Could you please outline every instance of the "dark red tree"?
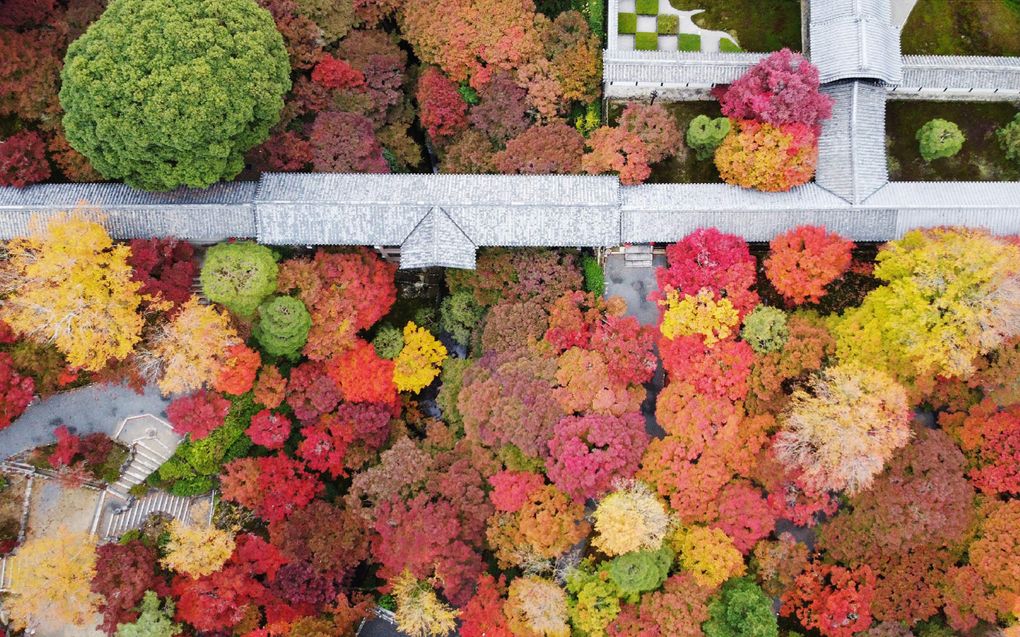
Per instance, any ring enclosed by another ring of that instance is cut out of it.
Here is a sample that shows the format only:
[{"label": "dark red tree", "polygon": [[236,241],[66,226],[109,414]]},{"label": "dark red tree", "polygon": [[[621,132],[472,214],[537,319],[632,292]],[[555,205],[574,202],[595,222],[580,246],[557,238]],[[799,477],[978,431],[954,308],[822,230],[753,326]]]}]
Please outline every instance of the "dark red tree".
[{"label": "dark red tree", "polygon": [[37,132],[23,131],[13,135],[0,143],[0,186],[10,186],[21,188],[31,184],[44,181],[51,176],[50,166],[46,159],[46,144]]},{"label": "dark red tree", "polygon": [[182,435],[190,435],[192,440],[199,440],[206,437],[216,428],[223,424],[231,405],[230,401],[215,393],[207,390],[203,390],[175,399],[167,408],[167,417],[176,432]]},{"label": "dark red tree", "polygon": [[147,589],[164,596],[169,593],[166,583],[159,575],[158,561],[159,556],[156,550],[145,545],[140,540],[133,540],[124,544],[112,543],[102,544],[97,548],[95,573],[91,585],[92,591],[103,597],[98,610],[104,616],[100,628],[110,635],[114,634],[119,623],[132,623],[140,616],[136,609]]},{"label": "dark red tree", "polygon": [[188,300],[191,295],[191,287],[199,269],[194,258],[194,247],[189,242],[171,238],[155,239],[135,239],[130,242],[131,252],[129,262],[133,269],[133,279],[142,283],[140,294],[157,295],[174,304],[175,308]]},{"label": "dark red tree", "polygon": [[458,86],[448,78],[436,67],[429,66],[419,77],[416,96],[419,106],[419,115],[421,122],[432,139],[439,141],[447,139],[467,127],[467,113],[468,105],[458,91]]},{"label": "dark red tree", "polygon": [[518,85],[511,75],[505,72],[497,72],[479,91],[479,103],[471,107],[468,117],[472,125],[497,143],[503,143],[523,133],[532,122],[528,112],[527,90]]},{"label": "dark red tree", "polygon": [[533,126],[507,142],[505,149],[496,155],[495,162],[498,170],[503,173],[536,174],[575,174],[581,172],[581,161],[584,150],[584,138],[574,127],[562,122],[555,122],[550,124]]},{"label": "dark red tree", "polygon": [[311,76],[313,81],[329,89],[344,89],[359,88],[365,85],[365,78],[363,74],[345,61],[337,59],[327,53],[319,61],[313,70]]},{"label": "dark red tree", "polygon": [[35,383],[31,377],[20,375],[15,368],[11,355],[6,352],[0,352],[0,430],[4,429],[22,414],[34,397],[35,389]]},{"label": "dark red tree", "polygon": [[314,169],[318,172],[332,172],[389,173],[389,167],[382,153],[382,148],[375,134],[372,121],[356,113],[327,111],[320,113],[316,118],[311,130],[310,139]]},{"label": "dark red tree", "polygon": [[334,382],[326,373],[323,365],[315,362],[310,361],[301,364],[291,370],[287,388],[287,396],[286,400],[293,410],[296,417],[303,423],[312,423],[323,414],[332,411],[339,404],[341,397],[340,390]]}]

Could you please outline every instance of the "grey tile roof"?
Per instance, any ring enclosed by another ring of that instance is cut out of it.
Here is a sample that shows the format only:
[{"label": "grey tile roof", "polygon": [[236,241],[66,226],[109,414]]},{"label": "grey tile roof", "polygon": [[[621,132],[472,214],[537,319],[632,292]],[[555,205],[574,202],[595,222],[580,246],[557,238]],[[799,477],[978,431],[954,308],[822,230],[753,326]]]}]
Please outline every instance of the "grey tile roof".
[{"label": "grey tile roof", "polygon": [[255,235],[254,198],[257,182],[232,182],[215,185],[205,190],[182,189],[164,193],[153,193],[136,190],[122,184],[106,183],[71,184],[42,184],[21,189],[0,187],[0,239],[26,234],[32,215],[49,215],[72,210],[78,206],[101,209],[107,217],[105,224],[112,236],[118,239],[148,238],[155,236],[175,236],[197,242],[213,242],[232,237],[251,237]]},{"label": "grey tile roof", "polygon": [[962,225],[985,228],[997,234],[1020,234],[1020,182],[891,182],[864,201],[864,208],[895,208],[898,212],[895,236],[900,236],[906,231],[914,228],[947,225]]},{"label": "grey tile roof", "polygon": [[400,252],[400,268],[404,269],[428,267],[442,267],[466,269],[474,269],[475,265],[476,246],[442,208],[434,207],[423,219],[402,244]]},{"label": "grey tile roof", "polygon": [[618,234],[618,179],[612,177],[469,175],[272,174],[264,176],[257,198],[259,240],[268,243],[354,245],[401,245],[434,207],[440,207],[476,246],[566,246],[615,245]]},{"label": "grey tile roof", "polygon": [[924,56],[910,55],[903,57],[903,76],[900,82],[893,82],[903,89],[914,89],[918,88],[968,90],[970,89],[1020,91],[1020,57],[948,56]]},{"label": "grey tile roof", "polygon": [[852,203],[860,203],[888,181],[885,141],[885,116],[886,90],[884,86],[872,82],[846,81],[824,86],[822,91],[834,98],[833,117],[824,123],[819,145],[819,156],[815,180],[818,185]]},{"label": "grey tile roof", "polygon": [[756,53],[701,53],[658,51],[627,51],[614,50],[603,52],[603,79],[606,84],[636,84],[666,87],[710,87],[715,85],[731,83],[764,58],[766,54]]},{"label": "grey tile roof", "polygon": [[891,236],[895,226],[895,210],[856,209],[847,202],[812,183],[784,193],[765,193],[722,184],[656,184],[624,188],[622,208],[622,243],[673,242],[700,227],[715,227],[725,232],[731,232],[752,241],[767,241],[778,233],[803,224],[820,224],[857,240],[882,240]]},{"label": "grey tile roof", "polygon": [[822,83],[851,78],[876,79],[895,84],[902,78],[899,29],[892,25],[889,0],[810,0],[810,60],[818,67]]}]

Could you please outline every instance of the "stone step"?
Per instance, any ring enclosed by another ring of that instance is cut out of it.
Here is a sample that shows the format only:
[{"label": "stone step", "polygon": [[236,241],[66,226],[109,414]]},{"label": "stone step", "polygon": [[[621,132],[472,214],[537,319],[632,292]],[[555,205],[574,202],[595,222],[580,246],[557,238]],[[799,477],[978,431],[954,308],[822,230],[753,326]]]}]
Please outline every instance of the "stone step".
[{"label": "stone step", "polygon": [[6,591],[10,590],[12,577],[12,563],[9,559],[9,556],[0,557],[0,591]]}]

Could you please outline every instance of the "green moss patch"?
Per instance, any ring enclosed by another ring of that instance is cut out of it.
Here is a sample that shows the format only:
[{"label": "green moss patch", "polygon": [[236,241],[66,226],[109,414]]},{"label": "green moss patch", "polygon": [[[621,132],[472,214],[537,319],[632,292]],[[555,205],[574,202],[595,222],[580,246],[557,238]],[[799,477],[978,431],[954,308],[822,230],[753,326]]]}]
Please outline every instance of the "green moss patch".
[{"label": "green moss patch", "polygon": [[637,33],[635,36],[635,49],[638,50],[653,51],[658,49],[658,35],[655,33]]},{"label": "green moss patch", "polygon": [[902,50],[904,54],[1016,56],[1020,52],[1020,4],[1014,0],[918,0],[902,32]]},{"label": "green moss patch", "polygon": [[[798,52],[802,47],[801,18],[801,0],[669,0],[672,6],[680,10],[704,9],[702,13],[693,16],[693,22],[705,29],[723,31],[732,34],[745,50],[757,52],[777,51],[785,47]],[[957,0],[946,0],[951,3]]]},{"label": "green moss patch", "polygon": [[618,16],[618,34],[632,34],[636,33],[637,23],[637,15],[633,13],[620,13]]},{"label": "green moss patch", "polygon": [[657,15],[659,12],[659,0],[636,0],[636,12],[641,15]]},{"label": "green moss patch", "polygon": [[744,51],[741,47],[731,40],[727,38],[722,38],[719,43],[719,48],[720,52],[727,53],[734,53]]},{"label": "green moss patch", "polygon": [[701,51],[701,36],[697,34],[692,34],[680,33],[678,39],[678,48],[680,51],[699,52]]},{"label": "green moss patch", "polygon": [[679,28],[679,17],[675,15],[659,15],[657,18],[657,31],[659,35],[677,35]]}]

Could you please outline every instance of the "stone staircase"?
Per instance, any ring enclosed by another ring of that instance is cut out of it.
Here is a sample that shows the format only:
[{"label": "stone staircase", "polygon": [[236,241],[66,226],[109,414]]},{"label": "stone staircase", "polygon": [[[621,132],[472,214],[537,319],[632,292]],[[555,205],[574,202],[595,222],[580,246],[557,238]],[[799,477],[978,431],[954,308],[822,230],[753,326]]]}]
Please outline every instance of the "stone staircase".
[{"label": "stone staircase", "polygon": [[153,491],[144,497],[135,501],[131,507],[119,513],[115,511],[106,515],[106,527],[101,534],[104,541],[115,541],[124,533],[130,530],[139,528],[150,515],[156,513],[164,513],[176,519],[187,520],[195,498],[176,496],[162,491]]},{"label": "stone staircase", "polygon": [[145,437],[135,441],[130,445],[132,457],[130,462],[116,482],[110,485],[107,490],[110,494],[123,500],[128,500],[130,489],[143,482],[172,456],[172,450],[155,437]]},{"label": "stone staircase", "polygon": [[625,263],[625,267],[632,267],[649,268],[653,267],[653,248],[652,244],[635,244],[625,246],[623,249]]},{"label": "stone staircase", "polygon": [[11,590],[11,584],[13,577],[13,562],[10,558],[10,556],[3,556],[0,560],[0,592],[6,592]]}]

